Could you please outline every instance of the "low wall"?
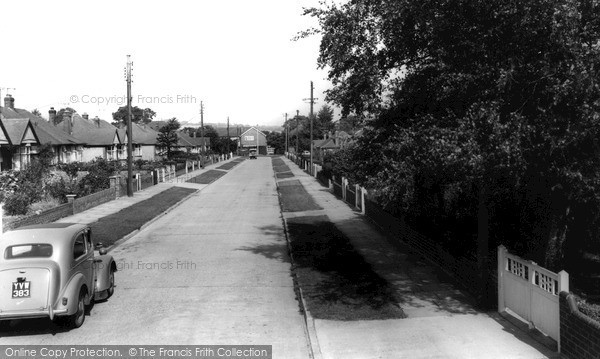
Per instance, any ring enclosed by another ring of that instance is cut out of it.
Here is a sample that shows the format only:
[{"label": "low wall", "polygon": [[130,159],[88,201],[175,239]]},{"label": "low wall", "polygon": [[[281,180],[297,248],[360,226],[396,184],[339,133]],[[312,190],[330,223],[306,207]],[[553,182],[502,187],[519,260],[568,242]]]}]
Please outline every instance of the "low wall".
[{"label": "low wall", "polygon": [[79,213],[91,208],[115,199],[116,199],[116,188],[110,188],[92,194],[81,198],[76,198],[73,202],[73,213]]},{"label": "low wall", "polygon": [[590,318],[579,311],[575,298],[572,294],[563,291],[560,295],[560,347],[561,357],[572,359],[589,359],[600,358],[600,323]]},{"label": "low wall", "polygon": [[73,206],[70,202],[51,209],[45,211],[39,214],[23,218],[14,221],[8,222],[3,223],[3,231],[6,231],[25,226],[53,222],[57,220],[68,216],[73,215]]}]

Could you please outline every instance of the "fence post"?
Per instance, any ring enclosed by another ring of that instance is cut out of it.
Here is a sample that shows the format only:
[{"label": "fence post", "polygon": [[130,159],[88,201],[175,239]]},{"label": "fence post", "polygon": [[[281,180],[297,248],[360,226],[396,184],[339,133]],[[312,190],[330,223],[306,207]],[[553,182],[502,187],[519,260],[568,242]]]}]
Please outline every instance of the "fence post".
[{"label": "fence post", "polygon": [[166,178],[165,169],[164,167],[162,168],[161,169],[162,173],[162,177],[163,181],[161,182],[166,182]]},{"label": "fence post", "polygon": [[136,173],[137,184],[138,190],[139,192],[142,188],[141,179],[141,177],[140,173]]},{"label": "fence post", "polygon": [[362,197],[359,197],[358,193],[359,195],[360,186],[359,186],[355,184],[355,208],[359,208],[359,202]]},{"label": "fence post", "polygon": [[185,173],[187,176],[188,172],[188,162],[186,159],[185,166]]},{"label": "fence post", "polygon": [[506,308],[505,303],[504,291],[503,284],[503,280],[505,267],[506,247],[499,245],[497,253],[497,278],[498,284],[497,282],[498,288],[498,312],[500,313],[504,312]]},{"label": "fence post", "polygon": [[342,198],[345,202],[346,200],[346,178],[344,177],[342,177]]},{"label": "fence post", "polygon": [[[3,232],[3,202],[0,202],[0,236]],[[1,240],[1,236],[0,238]]]},{"label": "fence post", "polygon": [[366,206],[365,201],[366,191],[367,193],[366,189],[365,189],[361,187],[361,213],[362,215],[366,215]]}]

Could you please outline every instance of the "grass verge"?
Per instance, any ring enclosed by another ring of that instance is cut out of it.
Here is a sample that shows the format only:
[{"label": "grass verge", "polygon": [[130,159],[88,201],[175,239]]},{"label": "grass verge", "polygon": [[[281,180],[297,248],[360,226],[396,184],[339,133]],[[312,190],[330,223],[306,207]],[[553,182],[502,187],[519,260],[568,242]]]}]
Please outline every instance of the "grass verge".
[{"label": "grass verge", "polygon": [[318,210],[322,208],[316,204],[312,197],[308,194],[302,185],[299,180],[291,180],[278,183],[278,190],[280,194],[280,201],[283,212],[293,212],[311,210]]},{"label": "grass verge", "polygon": [[97,222],[91,224],[94,241],[95,243],[102,242],[106,248],[135,230],[140,229],[143,225],[159,215],[192,193],[197,190],[181,187],[172,187],[146,200],[137,203],[114,214],[103,217]]},{"label": "grass verge", "polygon": [[238,164],[245,160],[245,159],[241,158],[243,159],[237,159],[229,162],[218,167],[217,168],[217,169],[222,170],[229,170],[236,166]]},{"label": "grass verge", "polygon": [[186,181],[187,182],[195,183],[200,184],[209,184],[226,174],[228,172],[216,170],[213,170],[212,169],[205,172]]},{"label": "grass verge", "polygon": [[371,266],[354,249],[346,237],[325,216],[292,218],[287,220],[288,231],[298,284],[302,290],[308,309],[314,318],[345,321],[402,318],[406,317],[399,305],[391,285],[372,270]]}]

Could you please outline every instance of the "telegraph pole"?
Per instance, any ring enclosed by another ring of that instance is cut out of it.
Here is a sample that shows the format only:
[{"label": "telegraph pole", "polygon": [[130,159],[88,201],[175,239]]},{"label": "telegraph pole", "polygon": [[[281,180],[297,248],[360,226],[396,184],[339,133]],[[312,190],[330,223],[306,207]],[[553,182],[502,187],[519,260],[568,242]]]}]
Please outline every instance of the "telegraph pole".
[{"label": "telegraph pole", "polygon": [[285,137],[285,151],[287,156],[287,154],[289,151],[288,145],[288,136],[289,132],[288,123],[287,117],[288,115],[289,114],[285,113],[285,132],[286,130]]},{"label": "telegraph pole", "polygon": [[297,156],[299,153],[299,110],[296,110],[297,114],[296,115],[296,148],[295,150]]},{"label": "telegraph pole", "polygon": [[230,129],[229,115],[227,118],[227,151],[227,156],[229,156],[230,150],[230,136],[229,127]]},{"label": "telegraph pole", "polygon": [[132,118],[131,99],[132,101],[131,92],[132,62],[129,55],[127,55],[126,79],[127,85],[127,134],[128,138],[127,149],[127,173],[128,177],[127,182],[127,196],[132,198],[133,194],[133,163],[132,154],[133,150],[132,141]]},{"label": "telegraph pole", "polygon": [[310,120],[310,172],[312,175],[313,167],[313,107],[315,100],[317,100],[313,95],[314,86],[313,85],[313,81],[311,81],[310,84],[310,99],[303,99],[306,100],[310,100],[310,116],[309,114]]},{"label": "telegraph pole", "polygon": [[201,160],[200,164],[201,168],[203,168],[206,145],[204,135],[203,115],[204,110],[203,112],[204,106],[203,107],[203,102],[202,100],[200,105],[201,125],[201,133],[202,143]]}]

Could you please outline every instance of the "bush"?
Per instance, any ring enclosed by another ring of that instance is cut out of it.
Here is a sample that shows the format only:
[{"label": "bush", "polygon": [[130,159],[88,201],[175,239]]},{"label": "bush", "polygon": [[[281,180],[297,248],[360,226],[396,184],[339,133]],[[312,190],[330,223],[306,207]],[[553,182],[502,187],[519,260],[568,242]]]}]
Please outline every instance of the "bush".
[{"label": "bush", "polygon": [[32,201],[30,197],[26,193],[17,191],[17,192],[11,194],[5,197],[4,209],[7,215],[13,216],[20,215],[25,215],[27,212]]}]

